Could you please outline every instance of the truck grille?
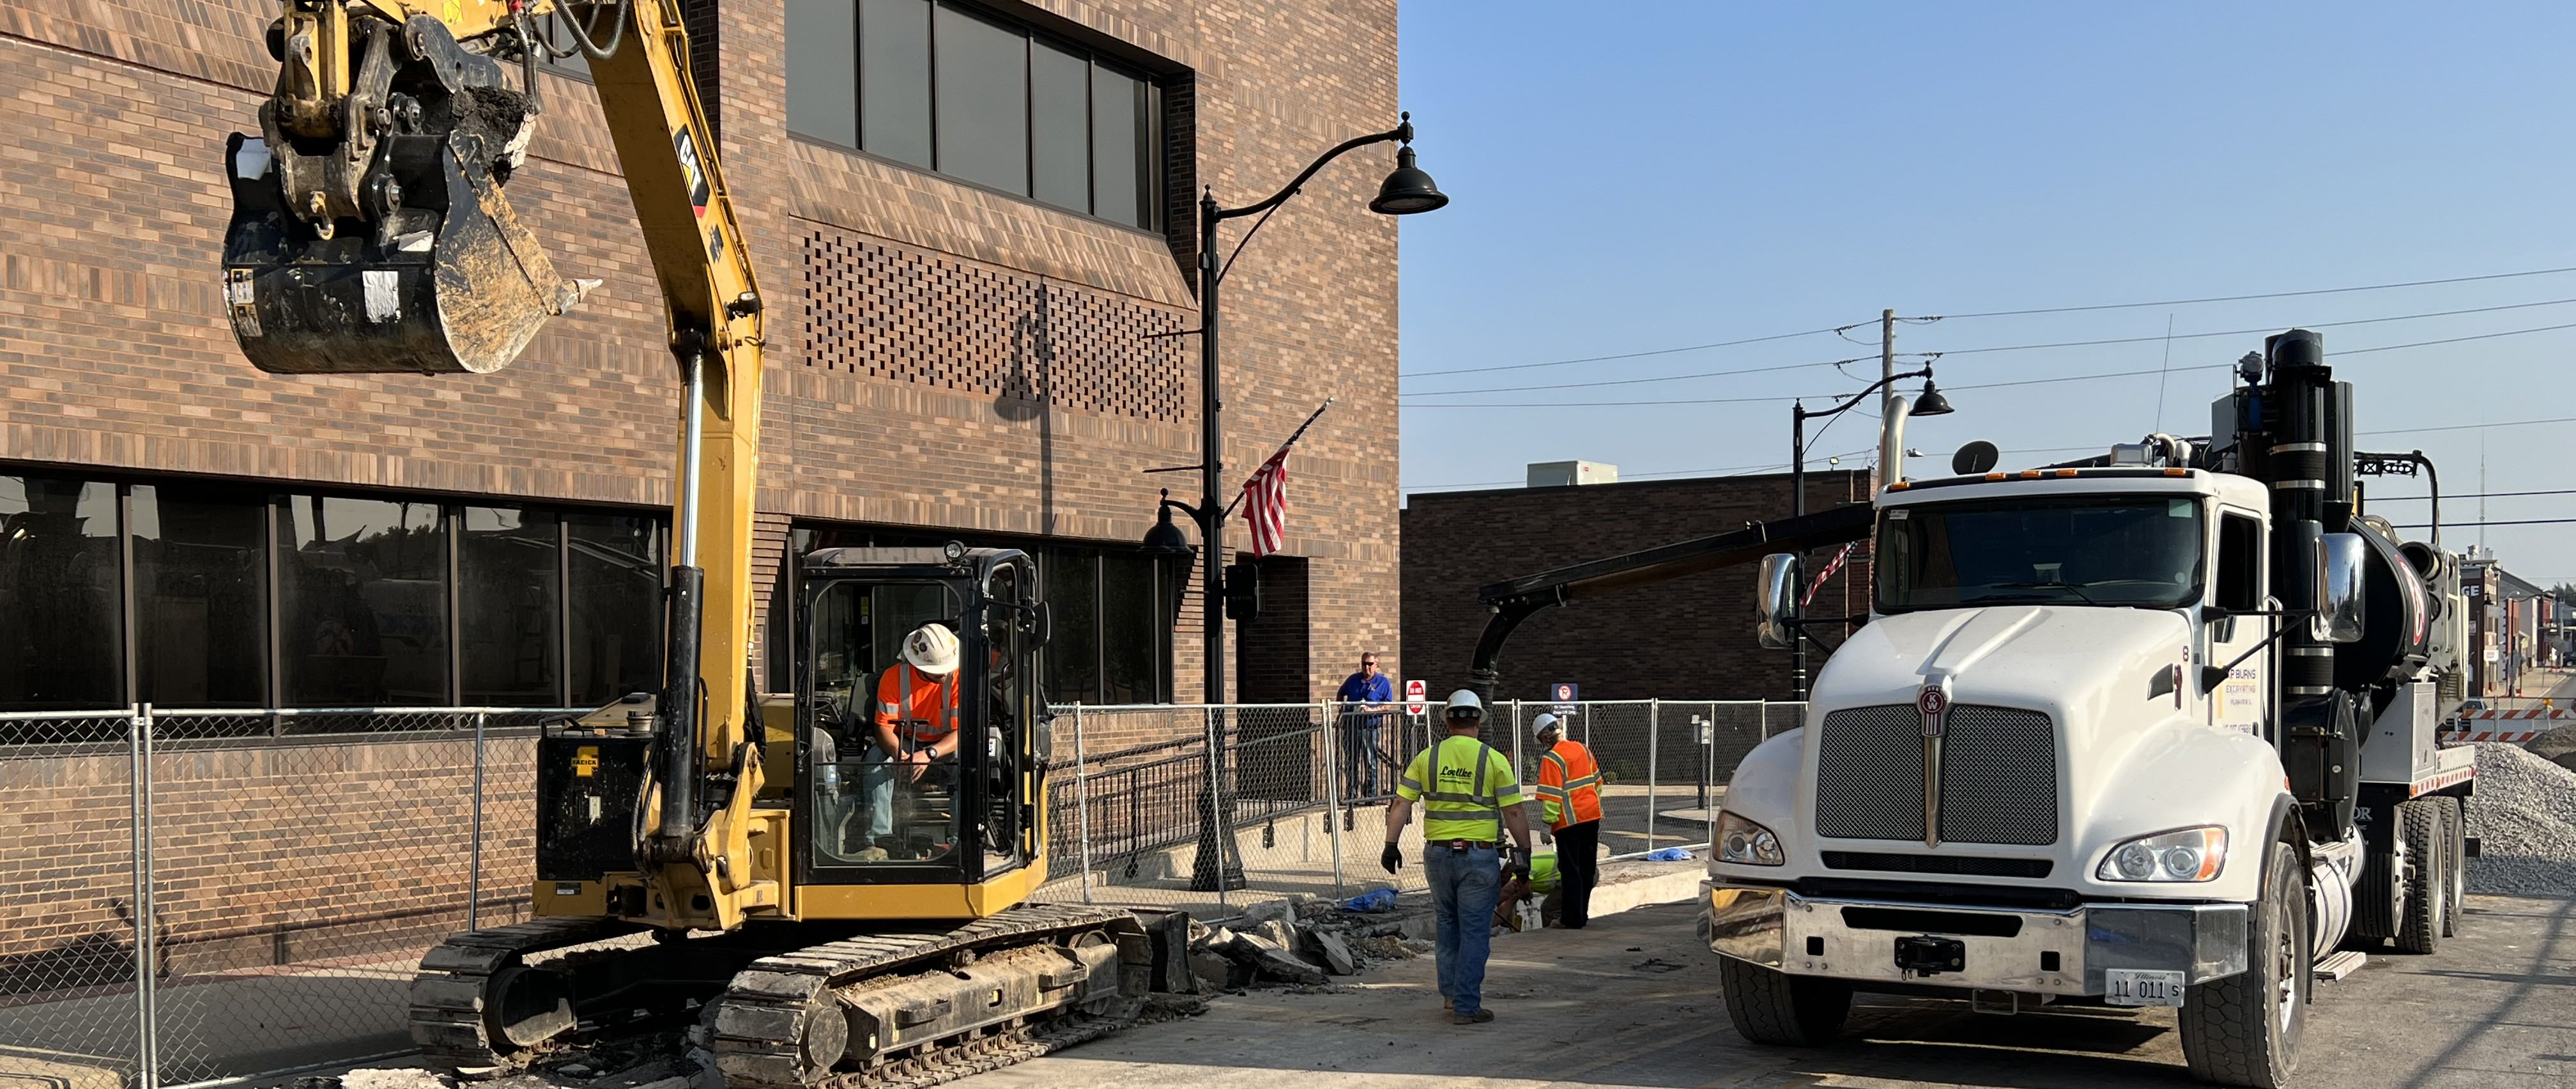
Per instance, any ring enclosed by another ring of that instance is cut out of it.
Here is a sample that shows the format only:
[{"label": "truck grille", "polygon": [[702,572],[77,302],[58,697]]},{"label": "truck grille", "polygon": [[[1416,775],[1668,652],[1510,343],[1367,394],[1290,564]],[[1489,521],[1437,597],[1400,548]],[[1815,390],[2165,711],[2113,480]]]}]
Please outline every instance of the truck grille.
[{"label": "truck grille", "polygon": [[[1947,718],[1940,789],[1941,842],[2036,846],[2055,844],[2059,835],[2053,723],[2043,713],[1963,703],[1952,708]],[[1845,709],[1826,715],[1820,730],[1815,824],[1820,837],[1851,839],[1920,840],[1924,837],[1922,716],[1912,705],[1897,704]]]}]

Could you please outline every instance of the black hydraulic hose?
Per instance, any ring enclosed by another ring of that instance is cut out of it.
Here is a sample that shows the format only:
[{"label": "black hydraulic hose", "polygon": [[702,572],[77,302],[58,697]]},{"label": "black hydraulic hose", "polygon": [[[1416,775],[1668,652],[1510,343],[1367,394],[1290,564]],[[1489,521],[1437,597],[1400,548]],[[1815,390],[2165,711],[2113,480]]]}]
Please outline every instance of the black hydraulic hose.
[{"label": "black hydraulic hose", "polygon": [[[621,43],[633,0],[621,0],[616,6],[612,25],[604,45],[594,40],[595,30],[582,19],[573,16],[569,10],[569,4],[559,4],[558,10],[564,15],[564,21],[582,51],[596,59],[607,59],[615,53]],[[593,19],[601,5],[593,4]]]}]

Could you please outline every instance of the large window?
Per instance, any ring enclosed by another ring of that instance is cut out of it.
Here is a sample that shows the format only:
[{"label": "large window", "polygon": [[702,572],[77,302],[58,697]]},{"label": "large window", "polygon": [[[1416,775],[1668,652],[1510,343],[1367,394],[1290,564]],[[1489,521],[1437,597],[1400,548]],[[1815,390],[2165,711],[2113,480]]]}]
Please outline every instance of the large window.
[{"label": "large window", "polygon": [[2102,496],[2097,495],[1927,502],[1882,510],[1877,534],[1876,605],[1880,613],[2018,604],[2175,608],[2198,600],[2205,570],[2200,499],[2186,495]]},{"label": "large window", "polygon": [[589,706],[659,687],[665,533],[655,516],[457,504],[433,498],[286,494],[188,481],[125,482],[0,473],[0,711],[105,708],[146,701],[163,710],[478,705],[513,707]]},{"label": "large window", "polygon": [[968,5],[936,0],[787,0],[787,127],[801,137],[852,148],[1125,225],[1148,229],[1161,227],[1160,90],[1147,78],[1089,50],[1047,37]]},{"label": "large window", "polygon": [[0,475],[0,710],[33,710],[104,706],[122,703],[121,589],[117,492],[113,485],[90,481]]}]

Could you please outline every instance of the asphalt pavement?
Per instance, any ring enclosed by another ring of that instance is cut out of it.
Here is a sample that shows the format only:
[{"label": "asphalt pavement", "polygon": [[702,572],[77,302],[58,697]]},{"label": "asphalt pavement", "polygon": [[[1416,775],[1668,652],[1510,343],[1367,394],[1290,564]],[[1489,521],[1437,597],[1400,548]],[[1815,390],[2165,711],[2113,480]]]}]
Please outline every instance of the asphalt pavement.
[{"label": "asphalt pavement", "polygon": [[[1064,1053],[956,1083],[962,1089],[1050,1089],[1065,1085],[1152,1089],[1355,1089],[1373,1087],[1593,1085],[1689,1089],[1758,1089],[1810,1085],[1889,1087],[2174,1087],[2190,1085],[2170,1011],[2101,1011],[2004,1017],[1971,1014],[1959,1004],[1864,996],[1839,1044],[1811,1051],[1746,1045],[1730,1028],[1716,985],[1716,960],[1694,937],[1695,904],[1644,908],[1602,920],[1586,931],[1542,931],[1497,938],[1486,998],[1498,1020],[1483,1026],[1452,1026],[1433,993],[1429,958],[1400,962],[1319,992],[1263,991],[1217,998],[1203,1016],[1144,1027]],[[2542,1089],[2576,1081],[2576,901],[2472,897],[2463,935],[2428,957],[2378,956],[2343,982],[2319,984],[2297,1085],[2351,1089]]]}]

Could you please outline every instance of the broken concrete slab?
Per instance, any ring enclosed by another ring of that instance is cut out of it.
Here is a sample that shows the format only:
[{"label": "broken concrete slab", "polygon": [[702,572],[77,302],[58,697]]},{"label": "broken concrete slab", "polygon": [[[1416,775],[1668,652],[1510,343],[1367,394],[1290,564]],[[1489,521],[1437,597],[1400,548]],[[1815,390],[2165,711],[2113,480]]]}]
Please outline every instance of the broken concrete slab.
[{"label": "broken concrete slab", "polygon": [[1320,984],[1326,982],[1326,974],[1321,968],[1298,957],[1286,947],[1255,934],[1240,934],[1228,951],[1230,956],[1239,961],[1248,963],[1263,975],[1291,983]]},{"label": "broken concrete slab", "polygon": [[1358,961],[1350,947],[1337,935],[1329,931],[1314,931],[1312,936],[1321,953],[1322,964],[1331,975],[1354,975],[1358,970]]}]

